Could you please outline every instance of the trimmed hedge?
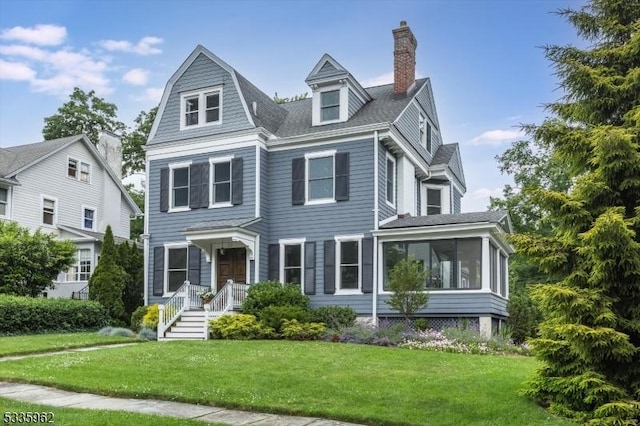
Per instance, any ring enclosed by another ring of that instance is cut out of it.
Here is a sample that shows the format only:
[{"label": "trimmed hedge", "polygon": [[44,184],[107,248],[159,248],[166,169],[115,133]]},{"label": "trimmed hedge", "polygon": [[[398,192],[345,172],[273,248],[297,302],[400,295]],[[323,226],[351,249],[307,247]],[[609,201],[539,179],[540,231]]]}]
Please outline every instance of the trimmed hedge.
[{"label": "trimmed hedge", "polygon": [[0,335],[30,334],[54,332],[66,332],[98,329],[108,324],[108,316],[103,306],[97,302],[89,301],[81,301],[66,299],[49,299],[0,295]]}]

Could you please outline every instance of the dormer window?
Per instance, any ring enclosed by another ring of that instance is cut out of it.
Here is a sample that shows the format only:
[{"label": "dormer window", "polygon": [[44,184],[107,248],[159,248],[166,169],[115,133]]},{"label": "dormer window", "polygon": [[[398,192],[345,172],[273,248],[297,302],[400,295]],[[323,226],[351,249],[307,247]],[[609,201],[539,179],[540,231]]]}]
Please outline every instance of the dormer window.
[{"label": "dormer window", "polygon": [[331,91],[321,92],[321,122],[337,120],[340,118],[340,90],[333,90]]},{"label": "dormer window", "polygon": [[222,88],[211,88],[202,91],[185,93],[181,95],[181,130],[200,127],[203,126],[221,124],[221,110]]}]

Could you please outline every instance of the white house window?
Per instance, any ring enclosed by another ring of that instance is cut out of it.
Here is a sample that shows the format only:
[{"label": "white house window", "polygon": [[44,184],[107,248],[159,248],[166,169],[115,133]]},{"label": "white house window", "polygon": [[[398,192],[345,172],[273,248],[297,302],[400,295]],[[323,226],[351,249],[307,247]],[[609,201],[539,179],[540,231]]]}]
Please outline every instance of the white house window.
[{"label": "white house window", "polygon": [[212,204],[218,204],[222,203],[227,204],[231,201],[231,161],[225,161],[212,164]]},{"label": "white house window", "polygon": [[336,237],[337,242],[336,247],[336,263],[338,267],[337,274],[337,290],[356,291],[360,290],[361,284],[361,237],[354,238],[344,237]]},{"label": "white house window", "polygon": [[332,91],[321,92],[321,122],[337,120],[340,118],[340,90],[332,90]]},{"label": "white house window", "polygon": [[89,182],[90,178],[90,168],[89,164],[81,162],[80,167],[80,181],[85,182]]},{"label": "white house window", "polygon": [[78,173],[78,161],[74,159],[69,159],[68,162],[68,168],[67,173],[68,177],[75,179],[77,179]]},{"label": "white house window", "polygon": [[55,212],[56,208],[55,203],[56,203],[54,199],[43,198],[42,222],[43,224],[48,225],[53,225],[55,221]]},{"label": "white house window", "polygon": [[302,284],[302,244],[296,244],[288,245],[284,245],[284,256],[283,277],[285,283],[289,283]]},{"label": "white house window", "polygon": [[8,212],[8,189],[4,188],[0,188],[0,216],[7,216]]},{"label": "white house window", "polygon": [[95,214],[95,209],[86,207],[84,207],[83,210],[83,228],[89,230],[94,230],[95,220],[96,219]]},{"label": "white house window", "polygon": [[188,267],[187,269],[188,247],[181,247],[179,248],[167,248],[167,278],[168,292],[175,292],[187,279]]},{"label": "white house window", "polygon": [[81,249],[77,251],[76,260],[76,264],[70,267],[66,274],[65,281],[88,281],[91,275],[92,268],[91,253],[91,249]]},{"label": "white house window", "polygon": [[171,208],[188,207],[189,203],[189,167],[180,167],[171,169],[172,177],[172,184],[171,189],[172,199]]},{"label": "white house window", "polygon": [[307,159],[307,187],[308,201],[321,200],[334,200],[334,155]]},{"label": "white house window", "polygon": [[181,129],[192,128],[206,125],[219,124],[221,121],[221,111],[222,89],[218,88],[186,93],[181,95]]},{"label": "white house window", "polygon": [[394,157],[387,154],[386,163],[386,200],[389,205],[395,206],[395,193],[396,187],[395,183],[396,169],[396,163]]},{"label": "white house window", "polygon": [[442,190],[434,188],[427,188],[427,215],[434,215],[442,213]]},{"label": "white house window", "polygon": [[90,164],[69,157],[67,165],[67,176],[70,178],[82,181],[83,182],[90,182]]}]

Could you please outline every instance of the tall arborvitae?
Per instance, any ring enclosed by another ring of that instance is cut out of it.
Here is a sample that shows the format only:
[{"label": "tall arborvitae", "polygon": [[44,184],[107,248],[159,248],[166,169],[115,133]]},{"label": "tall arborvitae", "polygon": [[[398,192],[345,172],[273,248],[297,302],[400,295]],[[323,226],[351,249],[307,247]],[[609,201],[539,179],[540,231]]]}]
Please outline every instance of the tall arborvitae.
[{"label": "tall arborvitae", "polygon": [[114,324],[118,324],[122,323],[125,316],[124,306],[122,297],[124,288],[127,280],[127,274],[123,268],[119,265],[119,258],[117,249],[115,245],[111,227],[107,225],[105,236],[103,240],[99,263],[89,280],[89,299],[99,301],[107,310]]},{"label": "tall arborvitae", "polygon": [[529,129],[532,137],[553,149],[565,163],[571,174],[573,184],[567,192],[539,191],[535,194],[537,201],[549,214],[548,218],[554,225],[554,233],[550,238],[523,234],[514,236],[514,243],[520,251],[537,259],[540,266],[550,274],[561,274],[564,278],[558,283],[537,286],[533,294],[546,318],[540,328],[540,337],[532,342],[542,366],[528,384],[527,394],[550,407],[555,412],[589,424],[638,424],[640,411],[640,0],[594,0],[582,9],[560,11],[590,45],[585,49],[569,46],[546,46],[546,55],[555,68],[565,94],[561,100],[548,106],[554,116]]}]

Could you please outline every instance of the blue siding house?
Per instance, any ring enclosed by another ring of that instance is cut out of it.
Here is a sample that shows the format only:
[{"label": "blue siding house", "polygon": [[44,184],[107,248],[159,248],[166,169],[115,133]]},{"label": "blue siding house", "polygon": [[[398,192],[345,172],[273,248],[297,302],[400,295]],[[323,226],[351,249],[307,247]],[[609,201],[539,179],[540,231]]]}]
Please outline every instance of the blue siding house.
[{"label": "blue siding house", "polygon": [[[145,302],[161,304],[160,338],[201,338],[206,336],[206,318],[238,308],[250,284],[269,279],[298,284],[314,306],[333,305],[354,307],[360,317],[374,320],[398,316],[385,302],[389,296],[387,272],[401,259],[412,254],[429,272],[424,286],[431,296],[429,306],[418,313],[436,326],[452,325],[463,319],[486,335],[492,333],[507,316],[508,286],[508,256],[514,251],[504,237],[512,229],[507,211],[461,213],[461,200],[467,190],[458,144],[443,144],[430,79],[415,79],[416,39],[404,21],[394,31],[394,83],[366,88],[330,55],[324,54],[305,80],[311,90],[310,98],[278,104],[220,58],[199,45],[168,81],[146,148],[147,192],[144,242],[145,264]],[[197,295],[210,289],[217,296],[205,305]]]}]

